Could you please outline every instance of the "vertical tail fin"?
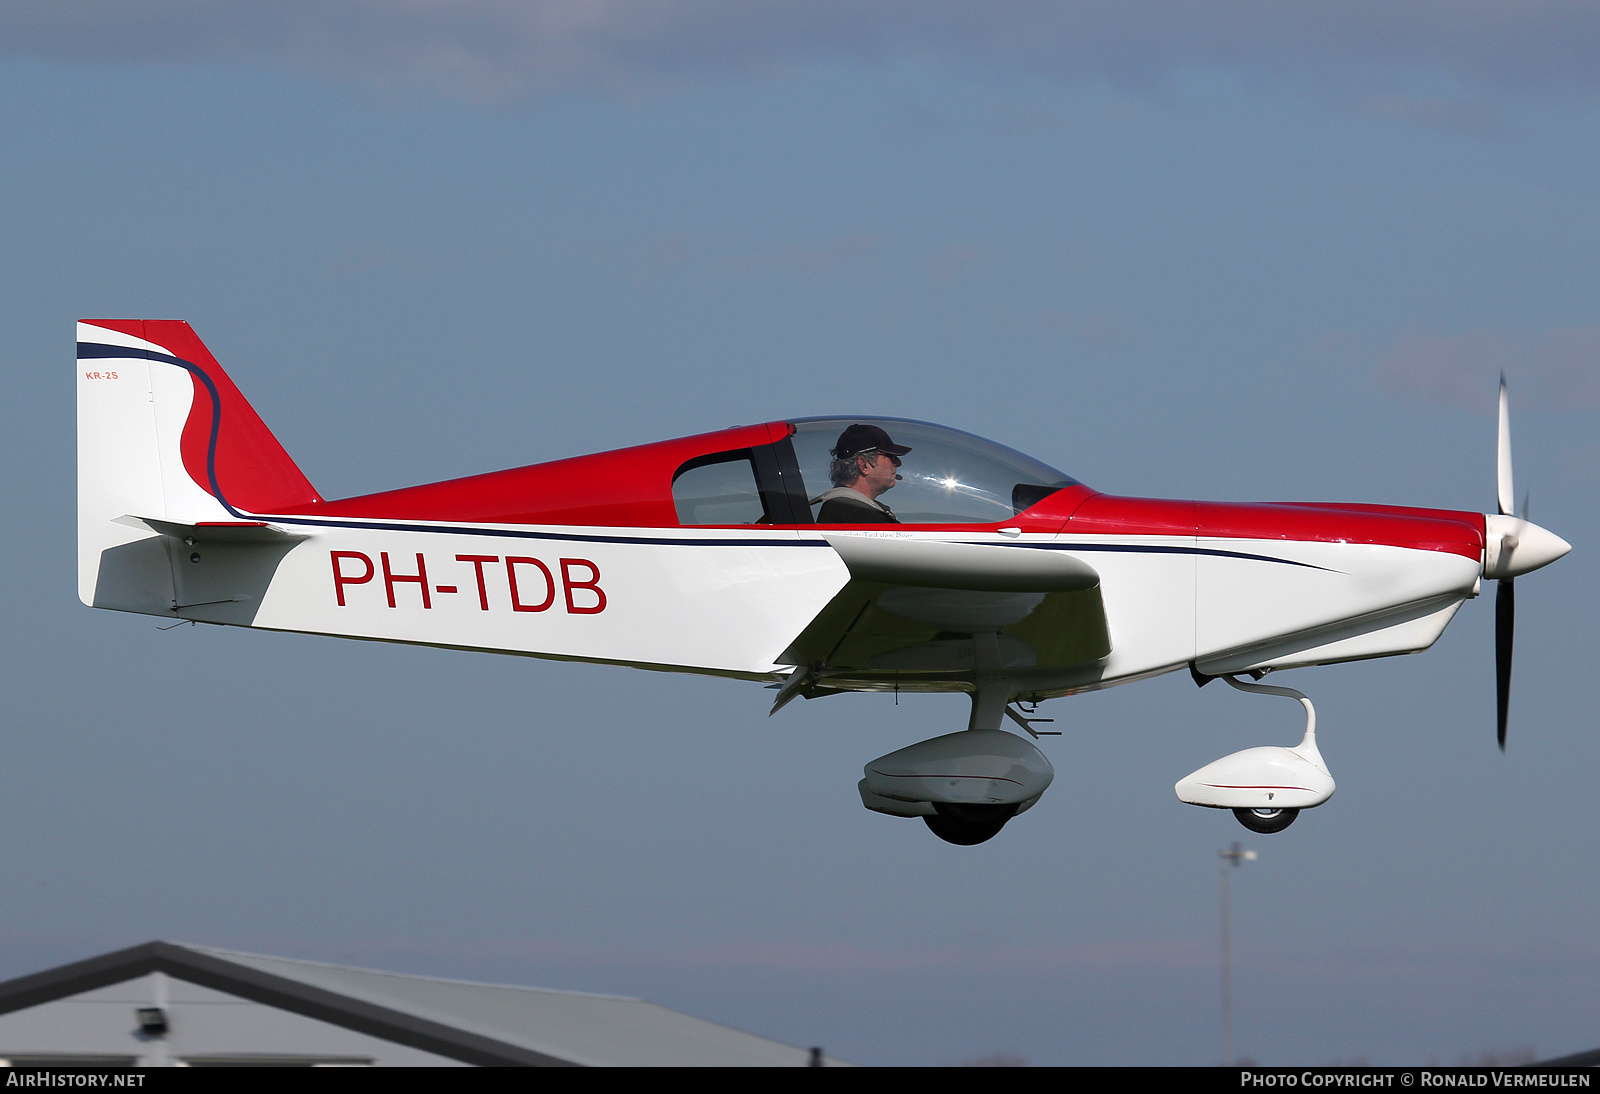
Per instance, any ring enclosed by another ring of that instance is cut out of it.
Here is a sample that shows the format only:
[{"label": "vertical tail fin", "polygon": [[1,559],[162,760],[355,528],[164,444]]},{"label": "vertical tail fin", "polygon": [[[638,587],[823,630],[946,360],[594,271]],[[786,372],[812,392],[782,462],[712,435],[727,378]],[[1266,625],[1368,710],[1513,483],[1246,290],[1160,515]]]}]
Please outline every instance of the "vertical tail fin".
[{"label": "vertical tail fin", "polygon": [[79,587],[84,603],[117,606],[96,595],[103,553],[152,535],[139,517],[187,525],[248,520],[258,515],[302,511],[322,499],[186,322],[95,319],[78,323]]}]

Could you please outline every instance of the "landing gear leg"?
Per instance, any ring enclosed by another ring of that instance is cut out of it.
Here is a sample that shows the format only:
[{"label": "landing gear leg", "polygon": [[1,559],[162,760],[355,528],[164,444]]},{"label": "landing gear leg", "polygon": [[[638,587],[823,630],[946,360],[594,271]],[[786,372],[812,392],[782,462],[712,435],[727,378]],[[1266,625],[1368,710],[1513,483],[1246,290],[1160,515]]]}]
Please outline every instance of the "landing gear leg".
[{"label": "landing gear leg", "polygon": [[[1312,703],[1304,694],[1292,688],[1241,681],[1230,675],[1222,678],[1237,690],[1262,694],[1279,695],[1297,700],[1306,711],[1307,721],[1304,737],[1294,751],[1323,767],[1315,741],[1316,716]],[[1240,823],[1250,831],[1260,834],[1271,834],[1283,831],[1295,821],[1301,810],[1293,808],[1237,808],[1232,811]]]}]

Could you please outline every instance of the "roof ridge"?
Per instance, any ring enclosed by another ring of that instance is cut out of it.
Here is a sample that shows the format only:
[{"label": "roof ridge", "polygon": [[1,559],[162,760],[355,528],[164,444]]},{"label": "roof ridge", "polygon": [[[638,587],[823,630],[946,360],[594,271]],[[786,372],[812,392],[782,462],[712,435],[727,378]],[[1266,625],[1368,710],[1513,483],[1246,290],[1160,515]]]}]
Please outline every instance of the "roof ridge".
[{"label": "roof ridge", "polygon": [[169,945],[196,952],[224,958],[241,957],[362,973],[378,976],[410,980],[419,980],[475,987],[490,987],[521,991],[646,1003],[649,1001],[639,997],[542,987],[388,971],[358,966],[211,947],[189,943],[164,940]]}]

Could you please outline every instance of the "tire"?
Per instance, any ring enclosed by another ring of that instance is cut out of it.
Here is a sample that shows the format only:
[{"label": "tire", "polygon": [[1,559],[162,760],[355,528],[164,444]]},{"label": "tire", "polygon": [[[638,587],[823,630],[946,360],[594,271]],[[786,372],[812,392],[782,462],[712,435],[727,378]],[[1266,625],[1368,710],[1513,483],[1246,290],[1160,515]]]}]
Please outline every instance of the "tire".
[{"label": "tire", "polygon": [[942,803],[933,803],[937,814],[923,818],[928,828],[943,841],[962,846],[974,846],[993,838],[1017,812],[1017,805],[985,805]]},{"label": "tire", "polygon": [[1243,826],[1255,833],[1266,834],[1281,832],[1292,824],[1299,814],[1300,810],[1291,808],[1275,809],[1256,809],[1241,808],[1232,810],[1235,816]]}]

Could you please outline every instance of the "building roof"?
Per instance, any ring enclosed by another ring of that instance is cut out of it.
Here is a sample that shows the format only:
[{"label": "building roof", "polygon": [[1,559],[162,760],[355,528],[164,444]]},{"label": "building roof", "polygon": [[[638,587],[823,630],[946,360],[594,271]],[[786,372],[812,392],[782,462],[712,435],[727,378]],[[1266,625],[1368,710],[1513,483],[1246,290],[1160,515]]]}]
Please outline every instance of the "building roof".
[{"label": "building roof", "polygon": [[156,941],[0,983],[0,1015],[158,972],[373,1036],[469,1063],[485,1065],[562,1066],[797,1066],[809,1062],[808,1051],[686,1015],[641,999],[416,976]]}]

